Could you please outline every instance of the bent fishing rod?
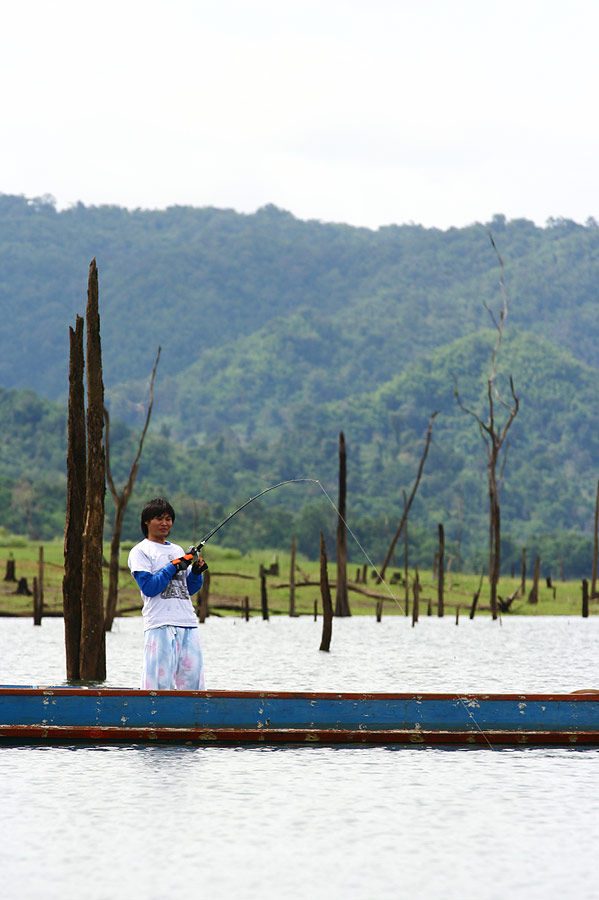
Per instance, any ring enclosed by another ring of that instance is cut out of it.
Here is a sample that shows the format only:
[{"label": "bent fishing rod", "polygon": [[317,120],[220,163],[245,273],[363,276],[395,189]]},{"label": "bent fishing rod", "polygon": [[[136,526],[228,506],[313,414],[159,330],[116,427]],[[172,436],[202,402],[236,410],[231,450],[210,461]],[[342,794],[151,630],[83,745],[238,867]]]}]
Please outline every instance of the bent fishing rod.
[{"label": "bent fishing rod", "polygon": [[[200,556],[200,552],[206,543],[223,527],[235,516],[251,503],[258,499],[267,493],[284,485],[299,483],[310,483],[321,484],[317,479],[307,478],[296,478],[283,481],[268,487],[257,494],[251,497],[228,515],[222,521],[206,534],[199,544],[190,546],[182,558],[187,563],[197,560]],[[179,562],[179,559],[173,562]]]}]

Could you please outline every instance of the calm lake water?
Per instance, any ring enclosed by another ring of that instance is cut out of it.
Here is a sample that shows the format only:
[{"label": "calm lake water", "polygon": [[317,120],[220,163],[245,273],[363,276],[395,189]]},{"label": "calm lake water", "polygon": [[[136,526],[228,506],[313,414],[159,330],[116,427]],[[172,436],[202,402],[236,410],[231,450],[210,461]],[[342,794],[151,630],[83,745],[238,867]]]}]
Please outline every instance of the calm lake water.
[{"label": "calm lake water", "polygon": [[[599,882],[595,858],[599,820],[599,750],[550,749],[304,748],[126,747],[115,748],[0,748],[0,879],[2,897],[102,900],[112,898],[292,898],[445,898],[598,900]],[[599,619],[545,618],[461,619],[457,628],[452,618],[422,618],[415,629],[403,616],[376,623],[373,618],[334,620],[331,653],[319,653],[321,623],[307,618],[240,621],[210,618],[202,628],[208,687],[325,690],[555,691],[599,687]],[[35,629],[30,620],[1,619],[0,624],[0,684],[58,684],[64,681],[63,621],[51,618]],[[107,638],[108,686],[137,686],[143,636],[140,619],[119,620]]]}]

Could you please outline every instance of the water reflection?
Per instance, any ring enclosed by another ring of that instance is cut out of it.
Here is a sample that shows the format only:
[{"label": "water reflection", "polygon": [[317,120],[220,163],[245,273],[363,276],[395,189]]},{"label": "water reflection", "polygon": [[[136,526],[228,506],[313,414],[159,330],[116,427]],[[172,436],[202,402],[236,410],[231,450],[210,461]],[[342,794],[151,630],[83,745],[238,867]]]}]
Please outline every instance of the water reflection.
[{"label": "water reflection", "polygon": [[[599,675],[596,652],[599,641],[599,616],[588,619],[564,617],[504,618],[502,624],[486,619],[466,620],[457,628],[450,618],[424,618],[415,630],[405,617],[389,617],[378,624],[371,618],[335,619],[331,653],[319,653],[320,624],[307,617],[291,620],[285,617],[261,620],[210,619],[201,627],[209,688],[220,689],[343,690],[351,691],[540,692],[599,688]],[[64,648],[62,619],[45,620],[41,629],[32,627],[31,620],[5,619],[0,622],[0,684],[64,684]],[[107,635],[107,686],[138,686],[142,649],[141,619],[117,620],[117,630]]]},{"label": "water reflection", "polygon": [[[570,897],[596,900],[595,831],[599,816],[599,749],[383,747],[65,747],[0,747],[0,838],[3,896],[23,898],[164,898],[200,894],[220,898],[343,898],[349,900],[383,900],[405,896],[531,900]],[[415,630],[402,618],[384,621],[354,620],[335,621],[331,654],[318,653],[320,623],[304,620],[209,621],[202,632],[210,687],[357,690],[571,690],[598,684],[596,654],[599,620],[504,620],[503,626],[484,619],[455,626],[451,620],[423,620]],[[0,682],[57,684],[65,677],[61,621],[49,620],[38,630],[25,620],[0,621]],[[139,620],[128,620],[107,638],[110,685],[137,685],[142,645]]]}]

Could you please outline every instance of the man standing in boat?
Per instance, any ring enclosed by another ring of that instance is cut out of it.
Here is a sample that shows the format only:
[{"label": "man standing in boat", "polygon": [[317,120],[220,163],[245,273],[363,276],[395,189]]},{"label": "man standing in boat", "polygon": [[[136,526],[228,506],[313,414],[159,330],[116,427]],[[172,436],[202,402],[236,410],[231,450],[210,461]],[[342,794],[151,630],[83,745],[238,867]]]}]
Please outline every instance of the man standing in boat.
[{"label": "man standing in boat", "polygon": [[146,504],[141,515],[141,529],[145,539],[132,548],[128,558],[129,568],[140,589],[143,602],[144,636],[144,662],[141,683],[141,689],[158,690],[203,690],[205,686],[202,654],[198,622],[190,597],[203,585],[203,573],[207,568],[205,561],[199,556],[184,552],[183,548],[167,540],[175,519],[174,509],[168,501],[157,497]]}]

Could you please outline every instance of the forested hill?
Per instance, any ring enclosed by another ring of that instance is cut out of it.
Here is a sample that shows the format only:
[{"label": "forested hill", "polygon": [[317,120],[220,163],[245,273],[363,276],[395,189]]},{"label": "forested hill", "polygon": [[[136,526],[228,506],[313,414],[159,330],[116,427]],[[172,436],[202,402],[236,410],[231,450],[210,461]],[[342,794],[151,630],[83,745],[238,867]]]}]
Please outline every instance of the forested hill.
[{"label": "forested hill", "polygon": [[[298,219],[272,206],[247,216],[227,210],[176,207],[163,211],[129,211],[115,207],[75,207],[58,213],[51,203],[0,194],[0,308],[3,318],[0,361],[0,384],[6,387],[30,387],[53,400],[66,396],[68,327],[84,309],[89,261],[95,256],[98,264],[105,379],[109,400],[133,424],[140,393],[130,383],[148,378],[159,343],[163,349],[157,388],[156,420],[167,417],[176,436],[187,437],[191,430],[218,432],[224,424],[250,430],[259,408],[264,419],[276,419],[282,397],[288,406],[311,399],[337,399],[377,387],[435,347],[490,326],[483,302],[500,307],[498,261],[488,238],[491,230],[504,261],[510,306],[509,325],[547,338],[585,362],[593,361],[598,343],[599,227],[559,221],[544,229],[524,220],[509,222],[497,215],[491,223],[444,231],[407,225],[370,230]],[[201,397],[202,416],[187,416],[184,402],[198,403]]]},{"label": "forested hill", "polygon": [[[432,533],[441,517],[455,540],[458,504],[464,502],[464,546],[475,554],[485,535],[485,454],[476,426],[457,407],[453,395],[454,377],[468,402],[484,412],[485,386],[495,334],[485,304],[497,315],[501,305],[501,267],[488,235],[492,234],[503,260],[509,312],[498,360],[501,379],[512,373],[523,406],[512,431],[502,490],[504,531],[516,543],[558,530],[590,535],[597,474],[598,386],[595,361],[598,344],[599,226],[559,220],[540,228],[525,220],[508,221],[498,214],[491,222],[443,231],[407,225],[370,230],[298,219],[272,206],[246,216],[227,210],[175,207],[162,212],[79,205],[59,213],[49,200],[0,195],[1,404],[4,432],[0,444],[0,477],[17,526],[20,491],[32,491],[28,508],[39,512],[38,532],[56,531],[65,508],[54,510],[63,489],[64,404],[67,388],[68,328],[85,309],[88,265],[94,256],[99,266],[101,327],[107,401],[111,410],[116,469],[124,475],[147,404],[147,385],[158,345],[162,346],[151,432],[135,498],[159,489],[181,498],[203,498],[207,519],[276,479],[311,474],[335,490],[337,434],[344,429],[349,449],[349,501],[361,533],[377,552],[386,541],[417,467],[430,414],[440,408],[414,520],[414,537]],[[325,514],[321,499],[295,492],[291,498],[269,497],[268,529],[252,508],[253,538],[272,543],[292,529],[306,535]]]}]

